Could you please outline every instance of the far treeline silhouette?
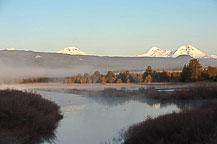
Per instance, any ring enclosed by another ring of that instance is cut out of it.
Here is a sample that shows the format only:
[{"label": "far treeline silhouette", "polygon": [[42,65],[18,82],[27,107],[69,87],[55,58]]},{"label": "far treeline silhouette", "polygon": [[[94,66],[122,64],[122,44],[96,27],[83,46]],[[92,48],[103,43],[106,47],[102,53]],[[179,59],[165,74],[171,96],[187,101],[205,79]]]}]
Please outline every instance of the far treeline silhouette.
[{"label": "far treeline silhouette", "polygon": [[130,73],[129,71],[121,72],[118,74],[113,73],[115,72],[109,71],[108,71],[106,75],[100,74],[99,70],[95,72],[94,73],[91,77],[87,72],[83,76],[79,74],[80,75],[70,77],[66,77],[62,79],[54,78],[33,78],[25,79],[18,82],[23,83],[38,83],[57,82],[61,82],[70,84],[71,83],[141,83],[162,82],[185,82],[208,81],[217,81],[217,68],[209,66],[209,67],[203,69],[201,65],[197,59],[191,59],[188,65],[184,65],[182,72],[169,72],[165,70],[161,71],[162,72],[153,71],[151,66],[148,66],[143,74],[135,73]]}]

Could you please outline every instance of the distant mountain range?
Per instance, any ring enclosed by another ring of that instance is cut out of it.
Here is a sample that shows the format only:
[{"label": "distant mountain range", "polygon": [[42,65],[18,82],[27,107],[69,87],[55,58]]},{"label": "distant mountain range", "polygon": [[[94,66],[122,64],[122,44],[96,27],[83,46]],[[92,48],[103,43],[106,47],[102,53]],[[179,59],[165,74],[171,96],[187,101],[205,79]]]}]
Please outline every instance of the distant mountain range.
[{"label": "distant mountain range", "polygon": [[[153,55],[156,57],[120,57],[100,56],[88,55],[76,48],[66,48],[68,49],[63,49],[63,51],[51,53],[52,52],[39,52],[20,50],[0,50],[0,83],[5,80],[12,79],[18,79],[28,77],[62,77],[69,76],[86,73],[93,74],[94,71],[98,71],[104,74],[108,71],[112,71],[119,72],[127,70],[134,72],[144,72],[147,66],[151,66],[155,70],[169,70],[174,71],[181,70],[184,64],[188,64],[192,57],[188,55],[181,55],[174,58],[172,57],[159,57],[162,55]],[[199,60],[201,64],[204,68],[210,66],[217,67],[217,59],[211,58],[200,58]],[[167,55],[167,52],[164,54]],[[173,53],[174,55],[177,53]]]},{"label": "distant mountain range", "polygon": [[[175,50],[176,51],[167,50],[163,50],[159,48],[155,47],[153,47],[148,51],[140,55],[137,55],[137,57],[168,57],[175,58],[182,55],[186,55],[190,56],[194,58],[213,58],[217,59],[217,56],[215,55],[210,55],[205,53],[201,51],[197,48],[191,45],[185,45],[187,46],[182,46]],[[60,53],[74,55],[90,55],[82,51],[78,48],[74,47],[67,47],[57,53]]]},{"label": "distant mountain range", "polygon": [[[176,58],[176,57],[184,55],[189,56],[195,58],[212,58],[217,59],[217,56],[215,55],[213,55],[207,54],[201,51],[197,48],[191,45],[184,45],[186,46],[182,46],[177,49],[173,51],[169,50],[163,50],[157,47],[153,47],[146,52],[142,54],[136,56],[139,57],[154,57],[171,58]],[[73,55],[90,55],[92,54],[88,54],[76,47],[72,47],[67,47],[57,52],[58,53]],[[16,49],[12,48],[8,48],[6,49],[0,49],[1,50],[8,50],[12,51]],[[40,58],[40,56],[37,56],[37,58]]]},{"label": "distant mountain range", "polygon": [[217,56],[215,55],[210,55],[205,53],[201,51],[195,47],[191,45],[185,45],[187,46],[182,46],[175,50],[176,51],[167,50],[163,50],[159,48],[155,47],[152,47],[151,49],[144,53],[140,55],[137,56],[139,57],[168,57],[175,58],[181,55],[188,55],[194,58],[217,58]]},{"label": "distant mountain range", "polygon": [[1,50],[16,50],[13,48],[3,48],[5,49],[0,49]]}]

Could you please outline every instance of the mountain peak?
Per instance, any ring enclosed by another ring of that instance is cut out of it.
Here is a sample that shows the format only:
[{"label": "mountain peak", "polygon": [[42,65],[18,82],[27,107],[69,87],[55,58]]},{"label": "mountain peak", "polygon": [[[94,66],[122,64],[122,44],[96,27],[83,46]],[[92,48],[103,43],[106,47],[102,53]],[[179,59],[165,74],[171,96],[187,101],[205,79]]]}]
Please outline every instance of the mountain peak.
[{"label": "mountain peak", "polygon": [[191,45],[184,45],[186,46],[182,46],[177,49],[177,50],[172,53],[171,54],[172,57],[176,57],[180,55],[188,55],[194,58],[202,58],[207,56],[207,55],[195,47]]},{"label": "mountain peak", "polygon": [[171,51],[167,50],[163,50],[157,47],[153,47],[146,52],[140,55],[137,56],[140,57],[168,57],[168,55],[169,55]]},{"label": "mountain peak", "polygon": [[152,47],[149,51],[162,51],[160,48],[156,47]]},{"label": "mountain peak", "polygon": [[5,49],[0,49],[1,50],[16,50],[13,48],[3,48]]},{"label": "mountain peak", "polygon": [[68,54],[73,55],[88,55],[88,54],[80,50],[79,48],[75,47],[71,46],[73,47],[69,47],[65,48],[64,49],[59,51],[58,53]]},{"label": "mountain peak", "polygon": [[139,57],[170,57],[175,58],[179,56],[186,55],[187,55],[194,58],[217,58],[217,56],[215,55],[208,55],[204,53],[195,47],[191,45],[185,45],[180,47],[174,51],[166,50],[162,50],[156,47],[153,47],[145,53],[144,53],[140,55],[137,56]]}]

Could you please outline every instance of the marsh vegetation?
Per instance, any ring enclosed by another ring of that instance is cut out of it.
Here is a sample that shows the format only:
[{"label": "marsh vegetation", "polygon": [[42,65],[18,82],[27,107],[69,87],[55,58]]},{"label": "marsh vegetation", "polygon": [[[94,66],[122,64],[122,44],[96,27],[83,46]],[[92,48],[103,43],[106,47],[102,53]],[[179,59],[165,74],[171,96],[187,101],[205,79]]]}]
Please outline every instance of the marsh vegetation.
[{"label": "marsh vegetation", "polygon": [[60,112],[60,107],[54,103],[41,97],[41,95],[35,93],[18,91],[19,90],[11,90],[0,90],[0,143],[5,144],[28,144],[45,141],[51,139],[55,137],[55,130],[58,126],[58,122],[63,118],[62,114]]},{"label": "marsh vegetation", "polygon": [[173,143],[180,144],[187,144],[185,143],[192,144],[213,144],[217,143],[217,135],[216,137],[217,129],[217,102],[216,100],[209,103],[198,108],[185,111],[182,111],[178,113],[167,114],[156,118],[150,118],[143,122],[130,127],[126,133],[124,134],[125,140],[124,144],[175,144]]}]

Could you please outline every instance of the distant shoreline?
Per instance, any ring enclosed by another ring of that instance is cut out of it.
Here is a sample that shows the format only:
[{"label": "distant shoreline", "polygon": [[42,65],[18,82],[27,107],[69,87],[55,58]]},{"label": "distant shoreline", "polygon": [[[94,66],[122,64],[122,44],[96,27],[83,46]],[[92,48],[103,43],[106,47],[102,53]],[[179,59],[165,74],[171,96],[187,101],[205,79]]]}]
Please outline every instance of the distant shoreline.
[{"label": "distant shoreline", "polygon": [[191,82],[187,83],[181,82],[159,82],[143,83],[103,83],[105,84],[101,83],[69,83],[71,84],[64,83],[60,83],[56,82],[58,83],[53,82],[39,83],[35,82],[37,83],[11,83],[14,84],[26,85],[30,84],[43,85],[64,85],[68,86],[72,85],[77,86],[86,86],[93,85],[100,86],[98,85],[113,86],[130,86],[137,85],[135,86],[142,85],[186,85],[203,84],[212,84],[212,83],[216,84],[216,82],[208,81],[202,81],[198,82]]},{"label": "distant shoreline", "polygon": [[[78,86],[82,86],[97,85],[97,86],[99,85],[114,86],[123,86],[121,85],[125,86],[138,85],[136,86],[141,85],[181,85],[192,84],[196,84],[194,83],[190,83],[174,82],[158,82],[154,83],[156,82],[152,83],[104,83],[106,84],[98,83],[80,83],[82,84],[77,83],[73,83],[69,84],[65,83],[57,83],[49,82],[51,83],[47,82],[49,83],[14,83],[15,84],[25,85],[26,84],[26,85],[30,84],[45,85],[69,85],[70,87],[70,85],[74,86],[72,85]],[[207,82],[210,83],[212,82]]]}]

